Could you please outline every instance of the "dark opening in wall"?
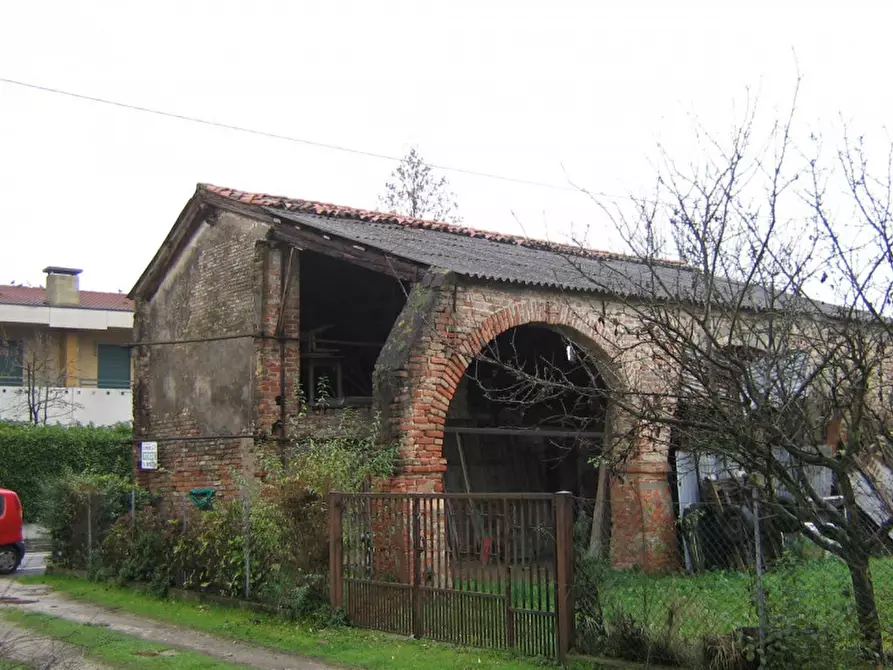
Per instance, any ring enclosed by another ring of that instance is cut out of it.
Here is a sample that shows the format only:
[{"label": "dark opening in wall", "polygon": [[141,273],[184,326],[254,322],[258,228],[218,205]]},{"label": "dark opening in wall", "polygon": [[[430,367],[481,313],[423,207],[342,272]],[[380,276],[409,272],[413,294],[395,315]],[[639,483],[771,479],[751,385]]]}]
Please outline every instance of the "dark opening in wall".
[{"label": "dark opening in wall", "polygon": [[445,429],[444,452],[447,463],[445,490],[453,492],[551,492],[567,490],[586,497],[595,496],[599,471],[590,461],[599,451],[603,443],[606,415],[605,386],[591,355],[561,332],[546,326],[526,325],[508,330],[490,343],[479,358],[471,363],[452,400]]},{"label": "dark opening in wall", "polygon": [[300,259],[301,386],[308,402],[314,404],[323,401],[336,405],[364,405],[371,403],[373,370],[377,359],[395,321],[405,303],[406,288],[396,278],[310,251],[301,251]]}]

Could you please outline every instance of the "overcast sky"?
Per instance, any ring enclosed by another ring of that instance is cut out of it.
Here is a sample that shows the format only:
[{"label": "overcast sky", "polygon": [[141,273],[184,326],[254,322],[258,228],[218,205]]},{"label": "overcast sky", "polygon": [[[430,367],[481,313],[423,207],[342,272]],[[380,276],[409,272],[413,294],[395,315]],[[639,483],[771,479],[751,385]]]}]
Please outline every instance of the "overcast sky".
[{"label": "overcast sky", "polygon": [[[890,84],[892,3],[789,2],[562,2],[558,1],[342,2],[190,2],[4,2],[0,33],[0,77],[304,139],[388,155],[401,155],[413,144],[429,162],[562,186],[571,179],[591,190],[622,196],[650,184],[655,143],[662,140],[684,157],[694,115],[717,132],[731,126],[751,87],[768,113],[789,103],[798,62],[803,79],[799,118],[832,129],[840,115],[864,129],[880,129],[893,115],[893,88]],[[215,128],[0,83],[0,282],[41,283],[46,264],[83,268],[81,288],[128,291],[156,250],[199,181],[373,209],[393,162]],[[574,226],[592,225],[591,245],[612,247],[593,203],[572,190],[531,186],[448,172],[467,225],[562,240]]]}]

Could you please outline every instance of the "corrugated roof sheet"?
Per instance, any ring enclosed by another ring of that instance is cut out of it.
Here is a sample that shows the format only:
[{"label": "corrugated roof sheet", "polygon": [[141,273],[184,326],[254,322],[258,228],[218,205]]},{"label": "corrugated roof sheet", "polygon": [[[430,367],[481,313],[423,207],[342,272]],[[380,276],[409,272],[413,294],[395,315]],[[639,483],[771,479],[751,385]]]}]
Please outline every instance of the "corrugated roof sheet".
[{"label": "corrugated roof sheet", "polygon": [[[548,250],[436,230],[409,229],[397,224],[368,222],[285,211],[272,207],[265,207],[266,212],[288,222],[343,238],[419,264],[441,268],[469,277],[578,291],[594,291],[625,295],[640,293],[643,282],[651,281],[653,271],[637,261],[611,255],[580,256],[555,250]],[[684,282],[691,282],[692,274],[681,266],[665,264],[656,269],[664,282],[683,294],[691,292]]]},{"label": "corrugated roof sheet", "polygon": [[501,233],[449,223],[422,219],[390,213],[355,208],[325,203],[259,193],[249,193],[234,189],[206,184],[200,184],[198,189],[246,205],[273,209],[282,211],[315,215],[332,219],[359,221],[372,224],[393,224],[401,228],[424,231],[433,231],[535,249],[548,250],[576,256],[593,256],[609,258],[627,258],[622,255],[600,250]]},{"label": "corrugated roof sheet", "polygon": [[[618,254],[540,240],[486,231],[469,227],[286,197],[243,192],[233,189],[203,184],[200,189],[251,207],[258,207],[286,222],[307,226],[320,231],[375,248],[398,257],[428,266],[438,267],[469,277],[578,291],[594,291],[625,295],[642,293],[642,282],[652,281],[654,272],[637,260]],[[692,273],[679,264],[661,261],[656,268],[657,274],[677,298],[691,295]]]},{"label": "corrugated roof sheet", "polygon": [[[134,311],[134,304],[124,293],[118,293],[87,291],[80,291],[80,303],[77,308],[116,311]],[[34,287],[7,285],[0,285],[0,304],[31,306],[47,306],[46,288],[42,287]]]},{"label": "corrugated roof sheet", "polygon": [[[706,298],[704,282],[693,268],[671,261],[657,259],[646,264],[643,260],[623,255],[432,221],[299,199],[245,192],[201,183],[199,189],[277,217],[285,225],[305,226],[422,265],[440,268],[472,278],[575,291],[597,292],[611,295],[657,297],[670,300],[702,302]],[[779,296],[772,300],[768,292],[757,286],[744,287],[733,281],[721,281],[713,285],[713,301],[729,300],[738,303],[742,291],[746,291],[742,305],[752,309],[762,309],[769,305],[799,308],[811,304],[795,296]],[[834,306],[819,305],[819,310],[833,312]]]}]

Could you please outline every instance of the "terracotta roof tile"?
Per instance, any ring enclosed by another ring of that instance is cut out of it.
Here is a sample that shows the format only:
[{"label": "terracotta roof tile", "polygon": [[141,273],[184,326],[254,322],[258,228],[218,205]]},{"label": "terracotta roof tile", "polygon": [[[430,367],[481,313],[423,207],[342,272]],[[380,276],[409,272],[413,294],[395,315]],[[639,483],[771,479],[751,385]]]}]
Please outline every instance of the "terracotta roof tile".
[{"label": "terracotta roof tile", "polygon": [[[80,303],[79,308],[115,311],[134,311],[134,304],[125,294],[121,293],[86,291],[80,291]],[[47,306],[46,291],[44,287],[35,287],[4,285],[0,285],[0,304],[31,306]]]},{"label": "terracotta roof tile", "polygon": [[398,225],[406,228],[432,230],[546,251],[551,251],[567,255],[595,258],[603,258],[628,259],[622,254],[584,248],[574,245],[558,243],[490,231],[459,225],[404,216],[396,214],[342,206],[326,203],[260,193],[251,193],[209,184],[199,184],[199,189],[227,199],[254,206],[267,207],[293,212],[373,223]]}]

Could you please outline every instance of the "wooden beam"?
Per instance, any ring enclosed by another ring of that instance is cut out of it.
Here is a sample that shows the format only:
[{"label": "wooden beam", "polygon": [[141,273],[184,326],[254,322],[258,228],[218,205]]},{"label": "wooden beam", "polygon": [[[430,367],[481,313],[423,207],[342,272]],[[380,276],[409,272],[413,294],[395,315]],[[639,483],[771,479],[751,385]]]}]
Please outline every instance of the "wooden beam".
[{"label": "wooden beam", "polygon": [[368,246],[358,249],[352,242],[327,233],[318,232],[308,227],[297,228],[297,224],[281,224],[273,229],[271,235],[273,239],[287,243],[301,250],[308,250],[351,263],[382,274],[406,281],[417,282],[425,268]]},{"label": "wooden beam", "polygon": [[567,429],[533,428],[474,427],[470,426],[455,426],[447,425],[444,429],[444,433],[462,435],[494,435],[517,436],[546,437],[564,437],[600,439],[604,437],[604,431],[578,431]]},{"label": "wooden beam", "polygon": [[263,207],[255,204],[242,203],[227,197],[221,196],[209,191],[203,191],[203,201],[216,208],[224,210],[269,224],[274,225],[280,220],[263,209]]}]

